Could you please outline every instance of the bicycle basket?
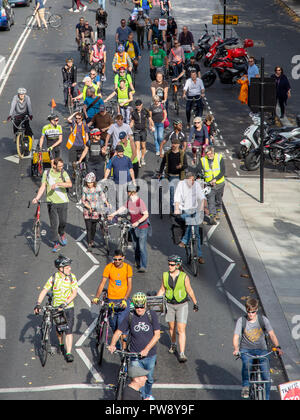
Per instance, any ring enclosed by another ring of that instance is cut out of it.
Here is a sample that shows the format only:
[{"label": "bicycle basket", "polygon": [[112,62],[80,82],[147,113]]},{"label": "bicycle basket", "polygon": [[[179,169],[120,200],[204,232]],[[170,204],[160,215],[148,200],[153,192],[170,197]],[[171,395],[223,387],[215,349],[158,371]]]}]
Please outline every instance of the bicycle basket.
[{"label": "bicycle basket", "polygon": [[155,311],[157,314],[164,315],[166,311],[165,300],[163,296],[147,296],[147,309]]},{"label": "bicycle basket", "polygon": [[65,312],[66,311],[56,310],[52,312],[52,318],[58,332],[63,332],[68,330],[69,328]]}]

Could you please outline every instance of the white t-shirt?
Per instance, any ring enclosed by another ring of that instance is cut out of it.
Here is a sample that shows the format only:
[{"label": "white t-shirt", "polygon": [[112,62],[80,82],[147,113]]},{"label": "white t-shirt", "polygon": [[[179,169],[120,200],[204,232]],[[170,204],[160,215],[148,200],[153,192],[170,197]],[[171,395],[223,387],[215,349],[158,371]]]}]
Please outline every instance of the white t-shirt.
[{"label": "white t-shirt", "polygon": [[204,85],[202,79],[198,78],[197,78],[195,83],[191,78],[187,80],[184,87],[184,91],[186,91],[188,96],[197,96],[201,95],[201,90],[205,90]]},{"label": "white t-shirt", "polygon": [[192,186],[188,186],[188,180],[183,180],[179,182],[175,191],[174,202],[178,202],[180,210],[187,211],[194,209],[200,209],[202,203],[205,197],[203,190],[200,184],[196,180]]}]

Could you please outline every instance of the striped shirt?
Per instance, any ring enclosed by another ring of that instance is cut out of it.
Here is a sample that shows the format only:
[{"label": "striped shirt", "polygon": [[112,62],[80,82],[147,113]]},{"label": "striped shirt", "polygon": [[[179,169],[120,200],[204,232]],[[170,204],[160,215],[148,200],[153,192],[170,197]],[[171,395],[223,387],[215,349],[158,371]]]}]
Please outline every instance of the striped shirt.
[{"label": "striped shirt", "polygon": [[[53,289],[53,301],[52,303],[55,308],[66,302],[67,299],[71,296],[74,291],[78,289],[78,285],[77,280],[75,275],[71,273],[70,277],[66,276],[62,273],[56,271],[55,275],[50,277],[44,287],[48,291]],[[69,309],[74,307],[74,300],[65,308]],[[54,281],[54,286],[52,285]]]}]

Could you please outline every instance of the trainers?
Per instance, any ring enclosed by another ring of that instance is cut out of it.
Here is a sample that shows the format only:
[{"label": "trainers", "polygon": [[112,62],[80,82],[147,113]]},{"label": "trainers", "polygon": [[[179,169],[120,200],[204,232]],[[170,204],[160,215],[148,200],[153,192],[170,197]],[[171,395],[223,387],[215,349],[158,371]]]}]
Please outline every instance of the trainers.
[{"label": "trainers", "polygon": [[66,246],[67,245],[67,241],[66,234],[62,234],[64,235],[61,235],[60,240],[60,242],[62,246]]},{"label": "trainers", "polygon": [[83,12],[86,11],[87,7],[88,6],[84,6],[83,8]]},{"label": "trainers", "polygon": [[155,398],[151,395],[145,398],[143,399],[146,400],[155,400]]},{"label": "trainers", "polygon": [[205,261],[203,257],[199,257],[198,259],[198,263],[201,264],[205,264]]},{"label": "trainers", "polygon": [[74,361],[74,357],[71,353],[67,353],[66,356],[66,360],[68,363],[72,363]]},{"label": "trainers", "polygon": [[56,253],[57,252],[60,250],[60,246],[58,242],[54,243],[54,245],[52,249],[52,252]]},{"label": "trainers", "polygon": [[74,11],[73,8],[68,9],[69,12],[73,12]]},{"label": "trainers", "polygon": [[74,10],[74,13],[79,13],[79,9],[75,9],[77,10]]},{"label": "trainers", "polygon": [[177,348],[176,343],[172,343],[168,351],[170,354],[174,354],[175,353]]},{"label": "trainers", "polygon": [[146,165],[146,163],[144,159],[141,160],[141,165],[144,166]]},{"label": "trainers", "polygon": [[179,362],[182,363],[186,362],[187,360],[187,358],[184,353],[180,353],[179,358]]},{"label": "trainers", "polygon": [[217,222],[214,215],[211,215],[209,219],[209,225],[216,225],[217,223]]},{"label": "trainers", "polygon": [[243,387],[242,386],[241,396],[242,398],[247,399],[249,398],[249,387],[247,386]]}]

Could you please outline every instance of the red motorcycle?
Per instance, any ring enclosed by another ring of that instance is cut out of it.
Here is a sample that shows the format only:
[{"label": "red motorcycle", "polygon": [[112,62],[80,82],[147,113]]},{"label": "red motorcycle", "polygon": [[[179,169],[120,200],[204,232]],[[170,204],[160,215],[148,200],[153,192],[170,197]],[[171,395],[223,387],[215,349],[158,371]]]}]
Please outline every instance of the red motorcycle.
[{"label": "red motorcycle", "polygon": [[217,54],[221,56],[230,60],[237,59],[239,58],[246,63],[248,59],[248,54],[246,49],[254,46],[253,40],[249,39],[245,39],[244,42],[243,48],[236,48],[228,49],[224,47],[234,45],[238,43],[238,38],[229,38],[223,42],[213,48],[206,56],[204,64],[207,66],[209,66],[212,60]]}]

